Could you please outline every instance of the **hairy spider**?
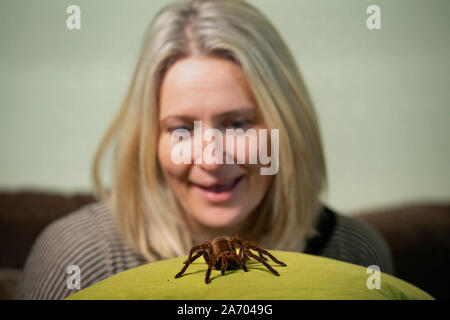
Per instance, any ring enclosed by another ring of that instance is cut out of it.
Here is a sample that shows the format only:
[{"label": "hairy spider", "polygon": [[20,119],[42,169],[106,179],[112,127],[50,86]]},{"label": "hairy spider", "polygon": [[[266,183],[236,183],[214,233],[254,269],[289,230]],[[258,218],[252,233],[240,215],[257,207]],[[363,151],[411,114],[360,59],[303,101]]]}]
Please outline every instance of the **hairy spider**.
[{"label": "hairy spider", "polygon": [[[278,260],[266,250],[262,248],[254,242],[248,241],[244,241],[238,237],[233,237],[224,236],[215,238],[213,241],[206,241],[192,248],[187,259],[184,263],[185,264],[179,273],[175,275],[175,279],[181,277],[191,263],[201,256],[203,256],[208,266],[205,277],[205,282],[206,284],[210,283],[210,277],[212,266],[217,270],[221,270],[221,274],[224,275],[226,270],[235,269],[241,267],[246,272],[248,271],[245,263],[250,257],[260,262],[275,275],[279,277],[279,273],[270,266],[265,260],[267,260],[263,255],[263,254],[268,256],[276,263],[282,266],[286,266],[286,264]],[[239,255],[237,254],[235,245],[239,245]],[[250,250],[258,251],[258,256],[251,252]]]}]

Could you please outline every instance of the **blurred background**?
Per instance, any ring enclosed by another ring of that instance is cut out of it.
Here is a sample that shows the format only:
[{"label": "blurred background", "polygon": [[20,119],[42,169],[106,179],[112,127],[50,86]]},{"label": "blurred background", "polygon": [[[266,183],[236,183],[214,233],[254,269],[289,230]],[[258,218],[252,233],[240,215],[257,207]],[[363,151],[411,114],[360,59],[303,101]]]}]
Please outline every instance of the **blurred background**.
[{"label": "blurred background", "polygon": [[[450,202],[450,63],[450,0],[399,0],[395,1],[335,0],[251,0],[276,26],[295,55],[314,102],[319,118],[327,162],[329,190],[323,199],[337,211],[351,216],[384,208],[383,215],[394,215],[402,208],[403,219],[389,222],[395,226],[412,219],[414,208],[420,207],[420,221],[431,220],[429,207]],[[124,97],[132,76],[145,30],[155,13],[169,1],[155,0],[38,0],[0,0],[0,192],[11,195],[23,192],[42,192],[70,196],[78,194],[88,195],[92,192],[91,165],[96,147]],[[369,30],[366,25],[368,5],[377,4],[381,10],[381,30]],[[68,30],[66,8],[74,4],[81,8],[81,30]],[[448,238],[438,240],[445,243],[444,257],[448,263]],[[103,174],[108,182],[111,178],[109,161]],[[27,207],[43,205],[43,201],[37,199]],[[446,206],[442,217],[448,220],[449,212]],[[2,221],[4,234],[11,227]],[[0,208],[0,216],[12,211]],[[16,202],[23,205],[23,198],[16,198]],[[12,207],[11,200],[0,200]],[[440,219],[430,229],[442,224]],[[3,219],[10,223],[14,218]]]}]

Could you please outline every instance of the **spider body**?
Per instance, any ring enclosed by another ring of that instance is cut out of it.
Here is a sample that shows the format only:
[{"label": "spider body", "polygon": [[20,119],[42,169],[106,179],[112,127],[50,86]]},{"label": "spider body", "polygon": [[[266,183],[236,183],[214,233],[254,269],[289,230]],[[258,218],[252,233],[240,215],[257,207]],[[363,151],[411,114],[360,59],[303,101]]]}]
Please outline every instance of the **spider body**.
[{"label": "spider body", "polygon": [[[185,264],[179,273],[174,277],[177,278],[181,277],[189,265],[199,257],[203,256],[208,266],[205,277],[205,283],[210,283],[210,278],[211,270],[213,267],[217,270],[221,270],[221,274],[224,275],[226,270],[241,268],[246,272],[248,271],[245,263],[250,257],[260,262],[275,275],[279,277],[279,273],[275,270],[265,261],[268,259],[263,256],[266,255],[272,259],[276,263],[282,266],[286,266],[286,264],[278,260],[266,250],[262,248],[254,242],[248,241],[244,241],[237,237],[220,236],[211,241],[206,241],[198,245],[193,247],[190,251],[188,258],[184,263]],[[255,250],[258,254],[257,256],[249,250]],[[236,246],[239,246],[239,255],[236,250]]]},{"label": "spider body", "polygon": [[[217,237],[212,242],[212,251],[215,255],[216,260],[214,266],[217,271],[221,269],[222,262],[224,259],[228,259],[227,269],[233,269],[238,266],[236,257],[237,257],[236,252],[232,246],[230,241],[224,237]],[[208,250],[208,252],[211,257],[211,250]]]}]

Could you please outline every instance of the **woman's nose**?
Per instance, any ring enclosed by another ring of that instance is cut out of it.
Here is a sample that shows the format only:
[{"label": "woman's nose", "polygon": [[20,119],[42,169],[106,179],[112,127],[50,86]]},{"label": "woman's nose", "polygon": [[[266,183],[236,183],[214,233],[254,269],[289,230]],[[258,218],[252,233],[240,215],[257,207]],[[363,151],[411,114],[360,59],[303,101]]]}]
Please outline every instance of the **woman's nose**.
[{"label": "woman's nose", "polygon": [[[224,134],[219,130],[205,125],[203,133],[199,136],[195,136],[194,138],[197,148],[194,147],[194,163],[200,165],[203,170],[208,171],[213,171],[217,170],[226,164],[227,158],[226,152],[224,151],[225,143],[225,139]],[[202,148],[198,148],[199,145]]]}]

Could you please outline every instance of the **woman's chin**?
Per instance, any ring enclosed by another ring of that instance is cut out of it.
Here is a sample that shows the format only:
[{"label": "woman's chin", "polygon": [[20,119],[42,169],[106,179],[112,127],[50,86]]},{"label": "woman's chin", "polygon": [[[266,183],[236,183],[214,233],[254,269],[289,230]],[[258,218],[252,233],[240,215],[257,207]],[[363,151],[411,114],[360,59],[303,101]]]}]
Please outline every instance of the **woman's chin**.
[{"label": "woman's chin", "polygon": [[220,209],[215,208],[213,209],[201,210],[204,212],[194,215],[197,221],[204,226],[208,228],[216,229],[220,230],[221,229],[227,229],[232,228],[238,224],[242,219],[242,213],[240,210]]}]

